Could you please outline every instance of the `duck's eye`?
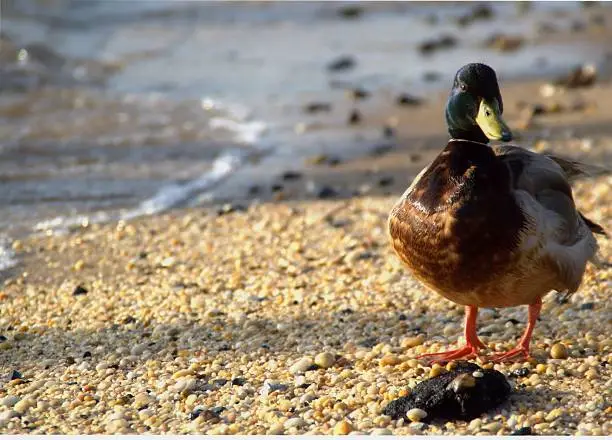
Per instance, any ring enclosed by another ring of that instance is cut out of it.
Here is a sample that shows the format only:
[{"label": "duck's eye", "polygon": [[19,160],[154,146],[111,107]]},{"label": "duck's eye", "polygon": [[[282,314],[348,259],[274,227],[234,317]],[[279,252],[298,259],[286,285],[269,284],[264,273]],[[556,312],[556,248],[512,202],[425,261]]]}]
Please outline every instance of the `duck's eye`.
[{"label": "duck's eye", "polygon": [[485,113],[485,114],[488,118],[491,114],[490,110],[486,110]]},{"label": "duck's eye", "polygon": [[462,91],[466,91],[467,89],[467,85],[463,83],[460,84],[460,88]]}]

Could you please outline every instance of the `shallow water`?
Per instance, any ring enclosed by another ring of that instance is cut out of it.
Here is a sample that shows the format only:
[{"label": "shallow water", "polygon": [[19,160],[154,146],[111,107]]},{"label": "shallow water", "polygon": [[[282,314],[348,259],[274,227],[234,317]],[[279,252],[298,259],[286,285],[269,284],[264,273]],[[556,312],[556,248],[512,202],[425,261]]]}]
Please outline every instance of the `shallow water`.
[{"label": "shallow water", "polygon": [[[293,126],[301,118],[300,105],[307,99],[334,99],[342,94],[344,85],[424,94],[427,89],[446,88],[456,68],[469,60],[480,60],[494,65],[502,78],[549,75],[581,62],[600,60],[605,49],[595,45],[568,43],[528,44],[517,52],[506,54],[482,48],[482,41],[495,32],[524,35],[528,41],[537,39],[537,23],[548,22],[561,30],[569,27],[581,11],[579,3],[535,3],[526,15],[513,3],[493,3],[494,17],[460,28],[454,21],[476,5],[456,3],[360,3],[361,16],[349,20],[337,12],[347,4],[331,2],[210,2],[148,1],[128,2],[41,0],[17,0],[1,2],[0,89],[0,231],[13,237],[45,229],[154,213],[178,206],[215,200],[215,190],[227,177],[247,166],[251,157],[274,153],[289,158],[294,139]],[[457,47],[424,57],[416,50],[419,42],[448,33],[458,39]],[[331,74],[325,66],[341,54],[355,57],[357,65],[352,69]],[[422,79],[426,71],[439,73],[439,81],[427,82]]]}]

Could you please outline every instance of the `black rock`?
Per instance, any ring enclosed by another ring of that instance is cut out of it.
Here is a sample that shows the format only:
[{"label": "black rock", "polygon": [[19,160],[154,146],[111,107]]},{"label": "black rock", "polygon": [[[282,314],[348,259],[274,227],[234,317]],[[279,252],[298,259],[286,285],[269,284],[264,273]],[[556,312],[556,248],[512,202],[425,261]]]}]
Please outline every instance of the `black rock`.
[{"label": "black rock", "polygon": [[532,427],[523,427],[517,430],[516,430],[509,435],[516,436],[534,435],[538,435],[534,433],[533,432],[531,428]]},{"label": "black rock", "polygon": [[368,337],[370,338],[361,339],[363,340],[358,341],[357,345],[362,346],[367,348],[371,348],[375,346],[378,342],[377,338],[373,337]]},{"label": "black rock", "polygon": [[217,209],[217,215],[220,216],[236,212],[242,212],[246,211],[246,207],[242,205],[231,203],[227,203]]},{"label": "black rock", "polygon": [[89,351],[85,351],[82,356],[84,360],[86,358],[90,358],[92,357],[92,353]]},{"label": "black rock", "polygon": [[358,5],[352,4],[351,5],[347,5],[342,7],[338,9],[338,15],[343,18],[350,19],[354,19],[359,17],[363,13],[363,9]]},{"label": "black rock", "polygon": [[217,406],[219,407],[214,407],[209,410],[214,414],[218,416],[219,415],[224,411],[226,410],[226,407],[222,406]]},{"label": "black rock", "polygon": [[138,320],[132,316],[127,316],[127,317],[123,319],[122,323],[126,325],[129,324],[134,323]]},{"label": "black rock", "polygon": [[393,127],[386,125],[383,128],[383,137],[388,138],[393,138],[395,135],[395,131]]},{"label": "black rock", "polygon": [[232,379],[231,384],[232,385],[238,386],[242,386],[246,384],[246,379],[241,377],[237,377],[237,378]]},{"label": "black rock", "polygon": [[438,72],[431,71],[427,72],[426,72],[423,77],[423,80],[427,82],[432,82],[440,80],[441,76],[442,75]]},{"label": "black rock", "polygon": [[7,340],[7,339],[4,335],[0,335],[0,342],[3,342]]},{"label": "black rock", "polygon": [[330,103],[320,102],[314,102],[306,104],[303,108],[304,112],[309,113],[327,112],[331,111],[331,107],[332,108]]},{"label": "black rock", "polygon": [[277,184],[273,184],[271,187],[272,192],[275,192],[282,191],[284,188],[282,184],[276,183]]},{"label": "black rock", "polygon": [[212,385],[216,387],[223,387],[226,383],[227,385],[228,380],[223,378],[219,378],[212,381]]},{"label": "black rock", "polygon": [[88,293],[88,290],[80,285],[77,285],[72,294],[74,296],[78,296],[83,295]]},{"label": "black rock", "polygon": [[511,318],[506,321],[508,323],[512,323],[510,324],[516,325],[520,323],[521,322],[513,318]]},{"label": "black rock", "polygon": [[525,377],[529,375],[530,374],[530,370],[528,368],[524,368],[524,367],[515,370],[510,373],[510,377]]},{"label": "black rock", "polygon": [[587,302],[589,303],[584,303],[580,306],[580,310],[592,310],[594,307],[594,303],[592,302]]},{"label": "black rock", "polygon": [[369,92],[363,89],[359,88],[354,88],[347,90],[347,92],[348,96],[354,100],[359,100],[368,98],[371,94]]},{"label": "black rock", "polygon": [[355,67],[356,62],[354,58],[351,56],[344,55],[346,56],[341,56],[332,61],[327,65],[327,69],[331,71],[336,71],[347,70]]},{"label": "black rock", "polygon": [[398,320],[403,321],[407,320],[407,315],[406,315],[402,313],[398,316]]},{"label": "black rock", "polygon": [[389,176],[384,176],[386,177],[381,177],[378,182],[379,186],[383,187],[391,185],[394,181],[393,177]]},{"label": "black rock", "polygon": [[302,173],[295,171],[287,171],[282,174],[282,178],[283,180],[288,181],[297,180],[302,178]]},{"label": "black rock", "polygon": [[362,117],[359,111],[355,109],[354,108],[349,115],[349,119],[348,120],[349,125],[356,125],[360,123],[362,119]]},{"label": "black rock", "polygon": [[418,50],[424,55],[428,55],[438,50],[444,49],[448,49],[454,47],[457,43],[456,38],[450,35],[442,35],[441,37],[425,41],[418,45]]},{"label": "black rock", "polygon": [[10,377],[10,380],[21,379],[23,379],[23,374],[16,370],[13,370]]},{"label": "black rock", "polygon": [[[407,421],[406,412],[413,408],[419,408],[427,412],[425,422],[433,419],[456,420],[470,420],[504,402],[508,397],[511,391],[511,387],[503,374],[495,370],[481,369],[478,365],[467,362],[460,362],[454,370],[426,380],[417,384],[409,395],[392,401],[382,412],[394,419],[403,418]],[[471,374],[476,371],[482,372],[482,377],[475,377]]]},{"label": "black rock", "polygon": [[393,150],[393,145],[391,144],[381,144],[373,147],[370,151],[370,156],[375,157],[383,156]]},{"label": "black rock", "polygon": [[407,106],[411,106],[420,105],[422,102],[421,98],[415,97],[406,93],[401,93],[396,99],[396,104],[398,105]]},{"label": "black rock", "polygon": [[318,191],[317,196],[320,199],[327,199],[332,198],[338,195],[338,192],[333,188],[328,186],[324,186]]}]

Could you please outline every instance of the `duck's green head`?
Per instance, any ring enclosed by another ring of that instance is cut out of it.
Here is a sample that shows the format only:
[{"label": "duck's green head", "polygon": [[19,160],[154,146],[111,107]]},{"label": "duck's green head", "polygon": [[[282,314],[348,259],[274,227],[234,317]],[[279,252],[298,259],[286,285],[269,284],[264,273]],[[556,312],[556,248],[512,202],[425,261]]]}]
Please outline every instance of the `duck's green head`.
[{"label": "duck's green head", "polygon": [[454,138],[466,139],[486,143],[490,140],[510,141],[512,137],[511,131],[501,117],[503,110],[503,104],[495,71],[489,66],[479,63],[472,63],[464,66],[456,74],[451,92],[446,107],[446,117],[449,133]]}]

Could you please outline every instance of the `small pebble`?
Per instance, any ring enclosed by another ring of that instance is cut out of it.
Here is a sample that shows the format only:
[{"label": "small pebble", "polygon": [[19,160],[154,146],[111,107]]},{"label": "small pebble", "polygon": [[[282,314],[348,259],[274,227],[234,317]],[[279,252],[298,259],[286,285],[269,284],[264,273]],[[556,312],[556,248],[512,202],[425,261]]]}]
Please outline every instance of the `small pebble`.
[{"label": "small pebble", "polygon": [[24,413],[31,407],[36,405],[36,402],[32,399],[28,398],[24,398],[15,404],[13,408],[16,412],[20,413]]},{"label": "small pebble", "polygon": [[8,395],[0,399],[0,406],[5,406],[9,408],[13,407],[15,404],[21,400],[20,397],[12,395]]},{"label": "small pebble", "polygon": [[333,431],[333,435],[348,435],[354,429],[352,425],[348,421],[344,420],[343,420],[335,424]]},{"label": "small pebble", "polygon": [[427,417],[427,412],[419,408],[414,408],[407,411],[406,415],[409,420],[413,422],[419,422]]},{"label": "small pebble", "polygon": [[304,372],[308,370],[314,363],[312,358],[308,357],[304,357],[296,362],[290,366],[289,370],[292,374],[296,374]]},{"label": "small pebble", "polygon": [[333,354],[329,352],[324,352],[316,355],[314,359],[314,363],[318,366],[322,368],[328,368],[332,366],[335,362],[337,357]]},{"label": "small pebble", "polygon": [[567,348],[564,344],[560,343],[556,343],[551,347],[550,354],[553,359],[566,359],[568,356],[568,352]]}]

